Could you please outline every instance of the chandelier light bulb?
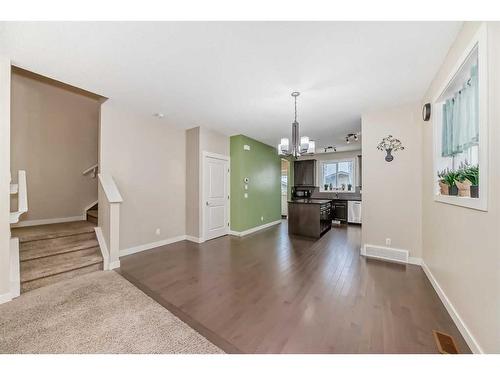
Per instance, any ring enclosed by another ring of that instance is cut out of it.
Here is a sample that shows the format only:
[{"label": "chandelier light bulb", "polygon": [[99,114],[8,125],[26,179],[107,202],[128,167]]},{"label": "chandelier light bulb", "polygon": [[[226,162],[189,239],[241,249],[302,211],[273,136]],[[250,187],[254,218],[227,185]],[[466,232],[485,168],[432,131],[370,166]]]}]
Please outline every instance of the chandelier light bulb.
[{"label": "chandelier light bulb", "polygon": [[305,136],[302,136],[300,139],[300,144],[301,150],[307,150],[309,146],[309,137]]},{"label": "chandelier light bulb", "polygon": [[315,142],[314,140],[310,140],[309,143],[308,149],[308,153],[315,153]]}]

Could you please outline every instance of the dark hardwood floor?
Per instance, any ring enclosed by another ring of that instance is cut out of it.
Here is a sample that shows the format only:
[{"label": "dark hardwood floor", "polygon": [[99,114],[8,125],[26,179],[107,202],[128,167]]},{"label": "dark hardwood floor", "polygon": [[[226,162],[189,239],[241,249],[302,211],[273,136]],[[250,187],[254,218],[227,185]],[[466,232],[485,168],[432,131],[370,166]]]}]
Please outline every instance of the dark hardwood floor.
[{"label": "dark hardwood floor", "polygon": [[419,266],[397,264],[367,259],[359,255],[361,229],[357,226],[336,227],[317,241],[288,236],[286,222],[279,225],[242,238],[227,236],[199,244],[183,241],[122,258],[119,273],[227,352],[246,353],[438,353],[431,330],[435,329],[454,335],[462,354],[470,351],[422,270]]}]

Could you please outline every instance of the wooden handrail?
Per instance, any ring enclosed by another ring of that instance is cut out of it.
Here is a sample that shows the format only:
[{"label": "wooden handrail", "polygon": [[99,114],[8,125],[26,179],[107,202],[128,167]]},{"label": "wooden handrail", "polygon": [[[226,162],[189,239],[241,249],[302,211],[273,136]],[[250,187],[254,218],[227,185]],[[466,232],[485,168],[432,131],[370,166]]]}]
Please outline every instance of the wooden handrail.
[{"label": "wooden handrail", "polygon": [[90,172],[92,172],[92,178],[94,178],[96,177],[98,172],[99,166],[98,164],[94,164],[94,165],[88,168],[82,172],[82,175],[85,175],[89,173]]}]

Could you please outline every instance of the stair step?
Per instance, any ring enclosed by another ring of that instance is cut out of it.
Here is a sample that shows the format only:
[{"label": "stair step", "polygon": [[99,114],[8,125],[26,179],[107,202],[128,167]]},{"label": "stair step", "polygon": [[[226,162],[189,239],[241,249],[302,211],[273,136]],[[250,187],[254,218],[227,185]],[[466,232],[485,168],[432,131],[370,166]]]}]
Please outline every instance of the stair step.
[{"label": "stair step", "polygon": [[12,237],[18,237],[21,243],[31,241],[56,238],[70,236],[77,234],[88,233],[94,232],[94,225],[86,221],[74,221],[76,222],[71,222],[52,224],[22,227],[11,228]]},{"label": "stair step", "polygon": [[21,281],[22,283],[48,277],[89,266],[102,263],[103,261],[99,247],[95,247],[93,248],[87,249],[41,258],[24,261],[20,263],[21,271]]},{"label": "stair step", "polygon": [[37,279],[30,281],[26,281],[21,283],[21,292],[24,293],[29,291],[35,289],[48,285],[73,278],[77,276],[93,272],[99,271],[103,269],[103,265],[102,262],[69,271]]},{"label": "stair step", "polygon": [[97,210],[92,209],[87,211],[87,221],[89,221],[91,223],[98,225],[98,210]]},{"label": "stair step", "polygon": [[69,236],[26,242],[20,244],[20,260],[24,261],[46,257],[90,248],[99,246],[96,238],[95,233],[83,233]]},{"label": "stair step", "polygon": [[98,210],[88,210],[87,213],[87,215],[93,217],[97,218],[98,216]]}]

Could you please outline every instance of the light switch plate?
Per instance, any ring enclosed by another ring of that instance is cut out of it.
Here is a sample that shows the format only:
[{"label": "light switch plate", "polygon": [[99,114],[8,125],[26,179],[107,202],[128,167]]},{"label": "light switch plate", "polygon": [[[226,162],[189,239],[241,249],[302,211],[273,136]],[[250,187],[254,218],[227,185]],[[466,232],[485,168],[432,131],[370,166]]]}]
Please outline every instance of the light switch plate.
[{"label": "light switch plate", "polygon": [[245,151],[250,151],[251,150],[250,145],[244,145],[243,148]]}]

